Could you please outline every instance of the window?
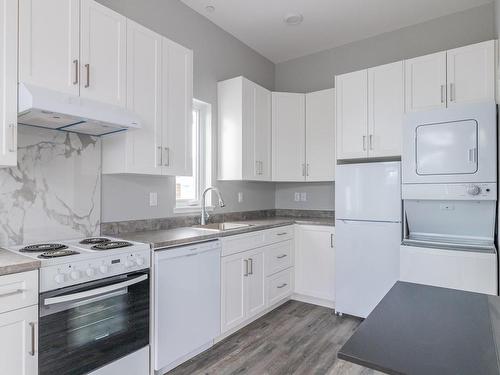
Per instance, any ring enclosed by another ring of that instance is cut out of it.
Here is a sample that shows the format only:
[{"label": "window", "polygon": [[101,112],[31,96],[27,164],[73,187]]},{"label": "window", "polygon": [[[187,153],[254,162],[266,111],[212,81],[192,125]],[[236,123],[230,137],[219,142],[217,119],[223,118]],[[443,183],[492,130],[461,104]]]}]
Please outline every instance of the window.
[{"label": "window", "polygon": [[[180,176],[176,177],[176,212],[184,212],[198,210],[201,206],[201,197],[203,190],[211,184],[211,106],[210,104],[197,100],[193,100],[192,123],[192,150],[193,172],[193,176]],[[207,206],[210,206],[210,197],[207,195]]]}]

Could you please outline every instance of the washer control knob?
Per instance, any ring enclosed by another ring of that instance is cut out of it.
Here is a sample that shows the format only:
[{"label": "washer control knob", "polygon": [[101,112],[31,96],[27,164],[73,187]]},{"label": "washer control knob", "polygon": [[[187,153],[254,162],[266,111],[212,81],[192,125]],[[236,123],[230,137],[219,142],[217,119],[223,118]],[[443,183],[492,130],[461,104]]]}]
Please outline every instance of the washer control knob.
[{"label": "washer control knob", "polygon": [[108,267],[107,265],[101,265],[99,268],[99,269],[102,274],[106,274],[107,273],[109,268]]},{"label": "washer control knob", "polygon": [[467,189],[467,193],[474,196],[479,195],[481,192],[481,188],[479,186],[475,185],[470,185]]},{"label": "washer control knob", "polygon": [[75,281],[79,279],[80,279],[80,271],[76,270],[75,270],[70,273],[70,275],[71,279],[75,280]]},{"label": "washer control knob", "polygon": [[141,257],[136,257],[136,259],[135,260],[138,266],[142,266],[144,263],[144,259]]},{"label": "washer control knob", "polygon": [[66,279],[66,275],[61,273],[57,273],[59,274],[56,274],[55,278],[54,278],[56,283],[60,284],[64,282]]},{"label": "washer control knob", "polygon": [[95,275],[95,271],[94,268],[88,268],[86,271],[86,275],[89,277],[93,277]]}]

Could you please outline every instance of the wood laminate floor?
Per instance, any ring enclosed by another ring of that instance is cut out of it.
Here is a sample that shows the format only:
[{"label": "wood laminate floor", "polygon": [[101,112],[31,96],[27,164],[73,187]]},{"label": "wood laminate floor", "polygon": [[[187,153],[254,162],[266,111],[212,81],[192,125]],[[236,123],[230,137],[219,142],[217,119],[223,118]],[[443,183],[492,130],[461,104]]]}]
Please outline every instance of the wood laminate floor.
[{"label": "wood laminate floor", "polygon": [[240,374],[251,375],[286,375],[290,374],[303,375],[341,374],[358,375],[373,375],[377,372],[337,359],[337,352],[359,325],[361,320],[350,316],[336,317],[331,309],[295,301],[288,302],[252,323],[231,336],[218,343],[213,347],[171,371],[167,375],[199,375],[203,374],[218,375]]}]

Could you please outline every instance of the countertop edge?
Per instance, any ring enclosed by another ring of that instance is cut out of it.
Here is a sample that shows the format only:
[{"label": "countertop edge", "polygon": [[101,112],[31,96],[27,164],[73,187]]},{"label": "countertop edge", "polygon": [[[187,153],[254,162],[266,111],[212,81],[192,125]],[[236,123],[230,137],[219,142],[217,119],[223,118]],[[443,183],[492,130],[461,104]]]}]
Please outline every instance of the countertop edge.
[{"label": "countertop edge", "polygon": [[[25,272],[31,271],[39,269],[41,265],[41,261],[32,259],[19,254],[14,253],[8,250],[0,248],[0,276],[2,276]],[[1,258],[8,258],[4,259]]]}]

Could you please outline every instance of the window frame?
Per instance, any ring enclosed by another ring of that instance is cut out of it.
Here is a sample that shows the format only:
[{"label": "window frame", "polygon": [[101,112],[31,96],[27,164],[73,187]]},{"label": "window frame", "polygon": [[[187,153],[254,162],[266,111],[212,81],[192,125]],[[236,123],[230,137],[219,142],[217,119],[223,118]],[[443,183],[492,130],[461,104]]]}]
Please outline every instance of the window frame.
[{"label": "window frame", "polygon": [[[196,136],[196,146],[198,151],[196,154],[198,160],[193,160],[193,174],[195,186],[195,199],[179,199],[175,198],[175,202],[174,213],[196,212],[201,210],[201,202],[202,194],[205,188],[211,185],[212,173],[212,132],[211,119],[212,115],[211,108],[211,104],[193,98],[193,103],[192,110],[198,114],[197,134],[192,134],[194,140]],[[211,196],[207,194],[207,209],[213,209],[211,202]],[[177,176],[174,182],[176,191]]]}]

